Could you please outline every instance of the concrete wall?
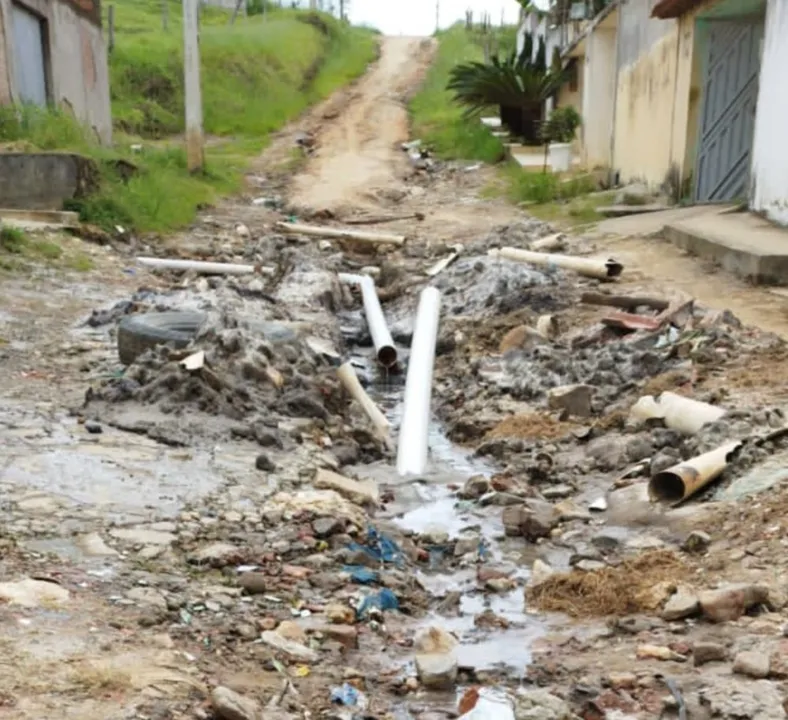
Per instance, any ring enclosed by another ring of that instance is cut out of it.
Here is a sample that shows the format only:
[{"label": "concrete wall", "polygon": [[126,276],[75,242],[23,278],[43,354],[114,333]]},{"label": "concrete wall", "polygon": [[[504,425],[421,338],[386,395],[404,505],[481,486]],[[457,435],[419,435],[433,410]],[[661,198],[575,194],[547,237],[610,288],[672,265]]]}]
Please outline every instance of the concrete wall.
[{"label": "concrete wall", "polygon": [[[94,0],[81,0],[75,3],[64,0],[16,0],[48,21],[49,51],[50,98],[53,103],[68,111],[94,131],[98,140],[107,144],[111,142],[112,130],[107,52],[101,28],[97,21],[98,2]],[[5,73],[0,66],[0,103],[15,98],[13,62],[13,36],[9,29],[9,20],[11,16],[11,0],[0,0],[0,19],[5,29],[0,55],[5,61]],[[3,95],[4,82],[8,90],[7,95]]]},{"label": "concrete wall", "polygon": [[675,20],[659,20],[650,18],[654,0],[625,0],[619,7],[619,53],[613,167],[620,172],[622,181],[640,180],[652,186],[658,186],[664,182],[673,158],[671,131],[674,123],[674,102],[676,87],[679,37],[678,24]]},{"label": "concrete wall", "polygon": [[762,212],[771,220],[783,226],[788,226],[788,136],[785,129],[785,119],[788,115],[788,95],[785,91],[785,77],[788,66],[788,0],[768,0],[759,94],[756,115],[752,170],[751,209]]},{"label": "concrete wall", "polygon": [[34,210],[61,210],[64,200],[72,198],[90,189],[91,179],[97,171],[91,167],[88,162],[76,155],[55,153],[0,153],[0,207],[4,208]]},{"label": "concrete wall", "polygon": [[581,130],[582,142],[582,161],[589,168],[600,167],[611,167],[611,139],[613,128],[616,85],[616,29],[599,27],[593,30],[586,40],[586,50],[584,74],[582,107],[583,125]]}]

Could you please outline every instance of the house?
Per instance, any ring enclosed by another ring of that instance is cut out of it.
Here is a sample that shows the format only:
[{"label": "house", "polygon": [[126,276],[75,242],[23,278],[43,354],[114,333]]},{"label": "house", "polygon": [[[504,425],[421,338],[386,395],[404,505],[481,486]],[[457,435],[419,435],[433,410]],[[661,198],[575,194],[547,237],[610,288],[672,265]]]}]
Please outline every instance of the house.
[{"label": "house", "polygon": [[639,181],[695,203],[719,203],[748,200],[750,208],[783,225],[788,225],[788,141],[783,130],[783,119],[788,116],[788,96],[780,82],[788,63],[788,0],[613,0],[586,23],[573,41],[559,45],[565,68],[579,67],[577,80],[563,88],[557,104],[573,103],[579,108],[584,121],[580,136],[582,163],[588,167],[609,167],[622,182]]},{"label": "house", "polygon": [[104,143],[111,143],[112,131],[107,53],[102,33],[100,0],[0,0],[0,104],[25,103],[43,106],[54,105],[70,112],[83,123],[93,129],[98,140]]}]

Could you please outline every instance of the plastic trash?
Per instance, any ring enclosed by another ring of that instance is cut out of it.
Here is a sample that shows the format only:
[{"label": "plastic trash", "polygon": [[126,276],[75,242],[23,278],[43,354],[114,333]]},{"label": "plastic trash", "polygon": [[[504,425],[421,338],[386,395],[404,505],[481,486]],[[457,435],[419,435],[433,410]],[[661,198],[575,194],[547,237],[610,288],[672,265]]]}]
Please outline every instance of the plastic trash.
[{"label": "plastic trash", "polygon": [[353,551],[362,551],[378,562],[385,563],[393,563],[399,565],[403,564],[404,558],[402,551],[396,542],[390,538],[380,533],[373,527],[369,527],[364,545],[356,542],[352,542],[346,547]]},{"label": "plastic trash", "polygon": [[348,706],[355,706],[363,704],[363,694],[353,686],[348,683],[344,683],[341,687],[336,687],[331,690],[331,702],[337,704]]},{"label": "plastic trash", "polygon": [[368,595],[363,598],[356,611],[359,618],[363,617],[373,609],[381,611],[390,610],[399,610],[399,601],[395,594],[388,588],[382,588],[379,592]]},{"label": "plastic trash", "polygon": [[379,573],[363,566],[344,566],[342,571],[350,575],[352,581],[359,584],[367,585],[379,581]]}]

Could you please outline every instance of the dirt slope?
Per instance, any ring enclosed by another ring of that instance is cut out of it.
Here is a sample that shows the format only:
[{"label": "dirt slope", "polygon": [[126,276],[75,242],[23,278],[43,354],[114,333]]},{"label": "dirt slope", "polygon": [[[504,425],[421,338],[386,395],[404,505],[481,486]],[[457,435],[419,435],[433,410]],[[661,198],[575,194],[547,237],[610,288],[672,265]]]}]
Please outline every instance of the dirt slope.
[{"label": "dirt slope", "polygon": [[304,172],[294,179],[291,200],[295,206],[335,210],[348,206],[363,206],[373,202],[375,189],[399,185],[407,163],[397,146],[408,139],[408,116],[404,100],[432,55],[433,43],[423,38],[395,37],[382,40],[380,60],[346,98],[340,115],[326,123],[317,133],[317,153]]}]

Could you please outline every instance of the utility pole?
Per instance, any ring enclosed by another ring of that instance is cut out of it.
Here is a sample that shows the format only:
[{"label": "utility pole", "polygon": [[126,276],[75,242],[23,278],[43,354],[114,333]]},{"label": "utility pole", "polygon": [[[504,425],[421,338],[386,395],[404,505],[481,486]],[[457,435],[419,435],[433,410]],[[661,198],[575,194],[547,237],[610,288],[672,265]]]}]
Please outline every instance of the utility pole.
[{"label": "utility pole", "polygon": [[188,169],[191,173],[202,171],[204,163],[203,113],[201,93],[199,36],[199,0],[183,0],[184,54],[185,121],[187,162]]},{"label": "utility pole", "polygon": [[435,30],[436,34],[439,30],[440,24],[440,0],[436,0],[435,11]]}]

